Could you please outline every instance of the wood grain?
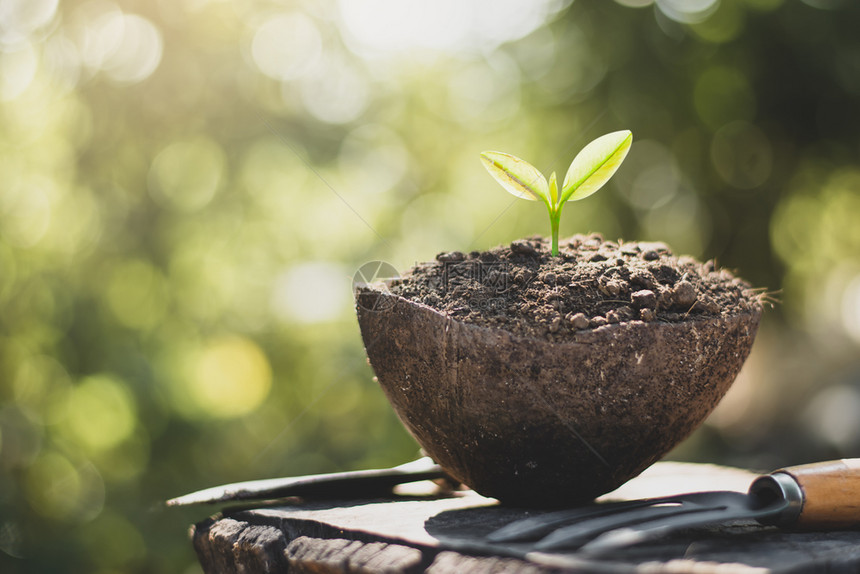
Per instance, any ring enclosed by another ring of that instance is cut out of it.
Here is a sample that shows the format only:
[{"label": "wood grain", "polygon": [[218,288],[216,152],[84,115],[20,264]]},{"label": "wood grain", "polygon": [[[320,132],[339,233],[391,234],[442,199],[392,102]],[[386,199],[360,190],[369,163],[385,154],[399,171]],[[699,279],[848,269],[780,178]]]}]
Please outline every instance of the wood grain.
[{"label": "wood grain", "polygon": [[231,574],[238,571],[268,574],[286,571],[287,563],[284,553],[286,541],[281,530],[268,525],[252,524],[227,518],[216,520],[208,520],[195,526],[192,530],[192,541],[201,563],[205,565],[206,574]]},{"label": "wood grain", "polygon": [[800,517],[797,522],[797,527],[803,529],[840,528],[856,526],[860,525],[860,459],[846,459],[791,467],[780,470],[790,475],[797,481],[804,493],[804,501]]},{"label": "wood grain", "polygon": [[423,571],[423,556],[420,550],[402,545],[377,542],[364,543],[356,540],[338,539],[319,539],[302,536],[292,541],[286,549],[286,554],[290,574],[417,574]]}]

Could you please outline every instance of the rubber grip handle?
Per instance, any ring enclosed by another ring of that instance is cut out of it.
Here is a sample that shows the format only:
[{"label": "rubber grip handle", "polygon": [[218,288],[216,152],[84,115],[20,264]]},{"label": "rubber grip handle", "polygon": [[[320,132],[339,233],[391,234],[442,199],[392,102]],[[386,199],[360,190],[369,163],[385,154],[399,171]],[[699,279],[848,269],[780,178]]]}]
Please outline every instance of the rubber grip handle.
[{"label": "rubber grip handle", "polygon": [[800,487],[803,493],[803,505],[794,527],[802,529],[836,529],[860,525],[860,459],[845,459],[790,467],[776,471],[790,475]]}]

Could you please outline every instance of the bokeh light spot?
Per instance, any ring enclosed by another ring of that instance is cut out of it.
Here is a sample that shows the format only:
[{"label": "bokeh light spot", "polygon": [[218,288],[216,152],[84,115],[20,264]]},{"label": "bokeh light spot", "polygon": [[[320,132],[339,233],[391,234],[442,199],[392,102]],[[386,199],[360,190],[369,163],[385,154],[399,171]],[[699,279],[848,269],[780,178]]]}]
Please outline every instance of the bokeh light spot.
[{"label": "bokeh light spot", "polygon": [[134,14],[126,14],[113,3],[95,1],[80,5],[73,18],[77,25],[77,40],[82,59],[86,65],[94,71],[102,71],[113,81],[123,84],[137,83],[146,79],[155,71],[161,60],[163,48],[163,40],[160,32],[152,22],[141,16]]},{"label": "bokeh light spot", "polygon": [[391,130],[378,124],[368,124],[352,130],[342,142],[338,162],[341,172],[353,174],[349,179],[350,191],[375,194],[390,191],[407,173],[409,156],[399,136]]},{"label": "bokeh light spot", "polygon": [[80,534],[92,557],[103,567],[112,568],[120,568],[144,557],[147,549],[143,538],[137,528],[125,518],[117,513],[107,510],[90,523],[81,529]]},{"label": "bokeh light spot", "polygon": [[776,252],[786,263],[799,263],[805,253],[809,250],[814,250],[814,242],[817,225],[817,214],[821,208],[820,202],[813,197],[796,196],[789,198],[779,205],[771,221],[771,241]]},{"label": "bokeh light spot", "polygon": [[756,99],[753,91],[744,75],[738,70],[732,67],[724,66],[716,66],[708,69],[697,80],[694,90],[694,103],[699,116],[706,125],[715,131],[724,125],[737,120],[751,121],[756,109]]},{"label": "bokeh light spot", "polygon": [[92,0],[78,6],[71,15],[70,19],[71,29],[83,63],[93,71],[98,71],[111,53],[115,51],[121,40],[121,25],[117,26],[116,22],[121,22],[122,13],[119,7],[115,4],[106,0]]},{"label": "bokeh light spot", "polygon": [[74,42],[66,34],[58,33],[47,39],[42,50],[42,61],[46,70],[53,79],[60,93],[66,92],[74,88],[80,80],[82,63],[78,48]]},{"label": "bokeh light spot", "polygon": [[801,0],[803,3],[815,8],[825,10],[834,10],[838,9],[842,7],[846,4],[848,0]]},{"label": "bokeh light spot", "polygon": [[19,365],[14,379],[13,388],[15,400],[20,405],[25,405],[34,410],[42,413],[42,422],[47,423],[57,422],[52,418],[58,415],[64,419],[65,414],[53,413],[50,408],[52,398],[58,395],[63,396],[70,384],[69,376],[62,364],[54,358],[44,355],[33,355],[25,358]]},{"label": "bokeh light spot", "polygon": [[49,227],[44,242],[57,252],[67,255],[73,255],[89,251],[96,245],[102,231],[100,207],[99,203],[89,190],[79,188],[70,191],[59,198],[53,211],[52,223]]},{"label": "bokeh light spot", "polygon": [[847,339],[853,342],[856,336],[856,279],[860,274],[856,261],[860,261],[860,226],[855,224],[860,208],[860,171],[850,168],[824,173],[808,167],[798,179],[797,189],[779,205],[771,221],[771,239],[775,251],[785,263],[788,270],[785,288],[786,299],[795,313],[804,315],[810,329],[815,329],[823,335],[817,342]]},{"label": "bokeh light spot", "polygon": [[[347,62],[337,58],[323,58],[320,64],[311,75],[301,78],[301,100],[306,109],[315,117],[321,121],[333,124],[341,124],[350,122],[358,118],[367,107],[369,98],[369,87],[363,75]],[[295,96],[290,84],[285,84],[283,94],[285,101],[290,103]]]},{"label": "bokeh light spot", "polygon": [[0,242],[0,303],[5,302],[8,296],[13,292],[18,271],[18,263],[10,247],[5,242]]},{"label": "bokeh light spot", "polygon": [[23,481],[23,492],[31,508],[39,515],[53,521],[69,521],[84,522],[92,519],[100,513],[104,506],[105,490],[101,477],[91,464],[76,465],[68,458],[54,451],[48,451],[39,456],[27,470]]},{"label": "bokeh light spot", "polygon": [[50,452],[39,456],[28,469],[25,486],[27,499],[34,511],[46,517],[64,519],[75,513],[76,501],[82,490],[81,478],[74,466],[68,459],[57,453]]},{"label": "bokeh light spot", "polygon": [[256,344],[250,340],[236,336],[230,336],[212,341],[203,347],[194,360],[190,383],[192,396],[199,408],[207,415],[219,418],[233,418],[248,414],[261,405],[268,395],[270,389],[272,377],[271,369],[267,358]]},{"label": "bokeh light spot", "polygon": [[[455,249],[474,240],[475,233],[487,230],[493,221],[488,216],[489,212],[494,216],[510,205],[510,201],[499,194],[494,198],[500,201],[501,207],[496,211],[488,210],[485,204],[464,203],[462,197],[454,194],[436,193],[422,195],[416,198],[404,208],[400,221],[400,231],[405,252],[410,249],[412,253],[404,253],[404,264],[411,264],[409,257],[415,257],[416,249]],[[450,217],[451,213],[466,213],[475,214],[468,217],[458,218]],[[511,215],[516,215],[516,209],[510,209]],[[484,220],[482,227],[478,222]],[[515,208],[522,207],[516,204]]]},{"label": "bokeh light spot", "polygon": [[162,56],[163,44],[161,33],[150,21],[140,16],[132,14],[122,15],[122,20],[110,24],[121,26],[122,30],[122,40],[116,48],[104,62],[102,68],[109,77],[119,83],[137,83],[149,77],[159,65]]},{"label": "bokeh light spot", "polygon": [[841,384],[823,390],[813,397],[804,413],[804,419],[818,437],[828,444],[837,448],[846,453],[855,451],[860,445],[860,390],[852,386]]},{"label": "bokeh light spot", "polygon": [[169,272],[170,292],[172,298],[182,310],[182,314],[197,320],[215,320],[227,309],[235,294],[236,278],[236,266],[219,250],[213,248],[210,242],[202,238],[194,240],[187,238],[184,244],[176,249],[171,259]]},{"label": "bokeh light spot", "polygon": [[712,225],[709,215],[703,208],[697,196],[687,191],[676,196],[671,201],[659,208],[649,211],[643,222],[647,237],[656,240],[662,240],[669,244],[676,252],[697,256],[701,256],[711,237]]},{"label": "bokeh light spot", "polygon": [[[511,51],[523,76],[532,81],[547,79],[554,65],[558,64],[557,58],[561,49],[560,40],[549,28],[540,28],[521,40],[511,45]],[[595,53],[580,54],[581,58],[596,61]],[[570,34],[579,29],[575,28],[568,33]],[[566,57],[571,55],[566,53]]]},{"label": "bokeh light spot", "polygon": [[300,13],[276,15],[268,19],[259,28],[252,39],[251,52],[254,61],[261,72],[274,79],[284,81],[299,77],[309,72],[316,66],[322,51],[322,40],[316,26],[310,18]]},{"label": "bokeh light spot", "polygon": [[745,19],[745,10],[735,1],[722,1],[715,12],[702,22],[691,25],[691,29],[699,37],[708,42],[717,43],[726,43],[738,37],[744,27]]},{"label": "bokeh light spot", "polygon": [[311,172],[301,162],[299,156],[304,157],[305,151],[299,142],[290,141],[290,148],[274,137],[267,137],[254,142],[242,158],[238,181],[260,208],[262,213],[283,225],[294,218],[301,217],[296,211],[296,197],[305,186]]},{"label": "bokeh light spot", "polygon": [[2,0],[0,4],[0,44],[14,44],[39,29],[48,25],[53,19],[57,11],[59,0]]},{"label": "bokeh light spot", "polygon": [[549,15],[564,8],[569,2],[557,2],[542,0],[525,3],[514,0],[475,0],[468,2],[453,0],[439,0],[429,3],[418,0],[340,0],[339,5],[343,28],[351,48],[365,56],[400,56],[405,51],[430,51],[456,53],[468,50],[486,49],[526,36],[543,24]]},{"label": "bokeh light spot", "polygon": [[708,18],[719,6],[720,0],[656,0],[656,4],[662,13],[673,20],[684,23],[694,23],[701,22]]},{"label": "bokeh light spot", "polygon": [[93,459],[106,482],[113,484],[132,482],[145,472],[150,461],[150,444],[148,438],[139,428],[115,448],[97,454]]},{"label": "bokeh light spot", "polygon": [[649,6],[653,4],[655,0],[614,0],[620,5],[632,8],[641,8]]},{"label": "bokeh light spot", "polygon": [[207,138],[200,137],[193,139],[174,142],[165,147],[154,159],[149,174],[149,190],[152,197],[162,206],[182,212],[191,212],[199,210],[206,206],[215,196],[226,168],[226,161],[224,153],[218,144]]},{"label": "bokeh light spot", "polygon": [[711,146],[711,159],[716,170],[725,181],[734,187],[741,189],[753,189],[765,183],[771,174],[773,163],[773,155],[770,142],[765,134],[753,124],[738,121],[731,123],[719,129],[714,135]]},{"label": "bokeh light spot", "polygon": [[508,119],[516,113],[520,105],[520,82],[518,66],[508,57],[497,53],[487,62],[471,64],[453,75],[449,83],[449,106],[453,115],[464,124],[470,124],[476,121],[496,121]]},{"label": "bokeh light spot", "polygon": [[841,314],[844,327],[847,333],[860,345],[860,273],[849,282],[844,291],[842,297]]},{"label": "bokeh light spot", "polygon": [[133,431],[136,423],[136,415],[135,400],[122,382],[108,375],[96,375],[84,379],[70,391],[67,401],[67,416],[64,424],[73,438],[85,449],[90,452],[100,452],[117,446],[129,437]]},{"label": "bokeh light spot", "polygon": [[38,65],[38,58],[31,44],[25,43],[12,50],[0,51],[0,100],[8,101],[16,98],[25,92],[35,77]]},{"label": "bokeh light spot", "polygon": [[619,174],[619,179],[627,179],[626,183],[620,187],[631,205],[640,210],[648,210],[660,208],[674,198],[678,193],[681,182],[680,172],[675,159],[669,151],[662,145],[652,140],[643,140],[633,144],[630,155],[626,163],[624,171]]},{"label": "bokeh light spot", "polygon": [[447,0],[431,3],[426,3],[419,0],[342,0],[339,5],[345,28],[354,39],[364,48],[379,51],[393,51],[416,47],[437,49],[458,44],[466,33],[468,20],[466,4],[452,0]]},{"label": "bokeh light spot", "polygon": [[744,3],[749,7],[756,10],[765,11],[769,11],[774,10],[779,7],[783,4],[784,0],[744,0]]},{"label": "bokeh light spot", "polygon": [[17,193],[9,199],[10,203],[6,206],[0,205],[0,232],[10,243],[19,247],[33,247],[42,239],[49,229],[51,222],[51,197],[54,191],[51,187],[52,182],[39,179],[23,185]]},{"label": "bokeh light spot", "polygon": [[351,304],[352,300],[349,274],[339,266],[331,263],[317,261],[299,264],[282,273],[276,281],[272,295],[272,308],[281,319],[305,323],[316,323],[330,321],[342,317]]},{"label": "bokeh light spot", "polygon": [[4,468],[14,469],[27,466],[32,463],[42,450],[43,444],[43,426],[29,416],[26,409],[10,406],[0,409],[0,427],[3,433],[3,448],[0,452],[0,465]]},{"label": "bokeh light spot", "polygon": [[656,164],[640,173],[629,190],[628,196],[631,204],[640,209],[646,210],[659,209],[674,198],[677,194],[679,184],[678,177],[671,164]]},{"label": "bokeh light spot", "polygon": [[120,323],[129,328],[146,330],[154,326],[164,314],[167,296],[164,280],[157,270],[145,261],[133,259],[116,264],[108,276],[106,288],[107,302],[111,311]]}]

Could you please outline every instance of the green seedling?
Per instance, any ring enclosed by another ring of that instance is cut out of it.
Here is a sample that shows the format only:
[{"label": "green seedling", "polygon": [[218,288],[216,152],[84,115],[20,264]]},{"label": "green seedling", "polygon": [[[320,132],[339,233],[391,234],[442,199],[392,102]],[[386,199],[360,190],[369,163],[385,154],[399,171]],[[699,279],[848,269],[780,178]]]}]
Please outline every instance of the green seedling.
[{"label": "green seedling", "polygon": [[599,190],[612,176],[626,157],[632,142],[632,132],[625,130],[607,134],[596,139],[587,145],[573,160],[564,179],[560,193],[554,171],[548,181],[539,170],[527,162],[510,154],[493,151],[486,151],[481,154],[481,160],[491,175],[510,193],[521,198],[534,201],[541,200],[547,208],[550,218],[552,237],[552,256],[558,256],[558,245],[559,223],[563,205],[569,200],[577,201],[585,198]]}]

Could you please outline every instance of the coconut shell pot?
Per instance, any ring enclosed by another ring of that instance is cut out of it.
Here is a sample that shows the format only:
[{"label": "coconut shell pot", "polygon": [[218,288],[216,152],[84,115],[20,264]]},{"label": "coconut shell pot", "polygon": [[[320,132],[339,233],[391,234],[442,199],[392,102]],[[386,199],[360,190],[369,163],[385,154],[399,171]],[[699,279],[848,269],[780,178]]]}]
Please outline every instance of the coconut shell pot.
[{"label": "coconut shell pot", "polygon": [[366,285],[357,294],[357,314],[367,354],[383,390],[399,417],[421,447],[453,476],[481,494],[517,505],[554,506],[582,503],[616,488],[662,457],[701,424],[731,386],[750,351],[762,311],[759,304],[735,313],[670,322],[630,320],[577,331],[562,342],[514,334],[505,329],[467,323],[421,303]]}]

